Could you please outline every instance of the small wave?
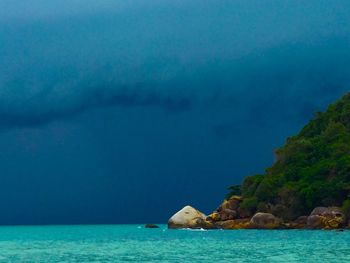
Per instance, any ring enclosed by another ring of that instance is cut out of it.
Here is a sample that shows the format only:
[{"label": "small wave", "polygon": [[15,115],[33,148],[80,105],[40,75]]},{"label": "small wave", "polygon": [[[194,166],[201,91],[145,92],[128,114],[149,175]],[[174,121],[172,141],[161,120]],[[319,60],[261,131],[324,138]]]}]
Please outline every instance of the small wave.
[{"label": "small wave", "polygon": [[201,228],[197,229],[187,228],[183,228],[180,230],[193,231],[208,231],[205,229]]}]

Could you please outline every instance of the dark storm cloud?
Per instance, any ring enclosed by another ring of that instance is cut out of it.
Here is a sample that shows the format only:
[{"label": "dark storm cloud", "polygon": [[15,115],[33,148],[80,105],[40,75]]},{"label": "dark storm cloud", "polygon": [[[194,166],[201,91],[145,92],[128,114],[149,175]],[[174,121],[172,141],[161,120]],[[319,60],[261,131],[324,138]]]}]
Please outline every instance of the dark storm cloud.
[{"label": "dark storm cloud", "polygon": [[[232,118],[235,122],[227,124],[220,124],[213,129],[219,134],[228,134],[231,126],[241,126],[245,122],[255,123],[258,127],[269,120],[278,121],[286,117],[305,119],[311,112],[316,110],[323,101],[349,89],[350,79],[350,53],[347,48],[350,43],[345,39],[339,39],[335,40],[324,40],[325,44],[308,47],[302,43],[291,45],[285,44],[267,49],[229,61],[219,62],[212,62],[208,65],[195,67],[196,79],[185,72],[165,81],[151,82],[147,84],[121,85],[116,79],[108,82],[97,72],[78,80],[71,79],[57,80],[40,79],[29,86],[25,81],[9,83],[8,88],[15,91],[22,90],[23,94],[2,93],[3,104],[0,108],[0,125],[4,127],[37,126],[59,119],[66,119],[92,108],[116,106],[125,107],[159,107],[169,112],[178,112],[191,110],[195,104],[199,107],[227,107],[232,112]],[[233,112],[239,109],[245,112]]]},{"label": "dark storm cloud", "polygon": [[[71,6],[67,2],[48,4],[38,0],[30,6],[20,2],[21,8],[16,9],[8,0],[3,3],[0,34],[2,45],[0,52],[0,126],[8,127],[41,125],[59,119],[66,119],[90,109],[109,106],[140,107],[159,107],[171,112],[190,110],[195,105],[213,107],[219,105],[238,111],[232,115],[233,121],[262,121],[285,115],[303,115],[302,108],[309,110],[318,101],[327,100],[329,92],[338,93],[347,90],[349,83],[349,33],[346,11],[350,7],[341,1],[332,13],[327,13],[319,3],[315,8],[319,10],[304,17],[304,5],[287,2],[286,6],[268,0],[263,7],[257,2],[252,13],[251,4],[240,1],[212,3],[174,1],[172,4],[160,1],[147,4],[139,0],[134,8],[131,2],[116,3],[107,0],[100,6],[91,3],[80,9],[82,2],[75,0]],[[250,12],[247,16],[238,10]],[[263,12],[269,6],[269,13]],[[52,11],[57,4],[57,12]]]},{"label": "dark storm cloud", "polygon": [[159,107],[163,109],[167,112],[180,112],[188,110],[191,108],[194,101],[190,96],[186,96],[174,97],[169,94],[163,95],[158,92],[154,92],[150,91],[145,93],[132,89],[126,88],[116,88],[114,93],[104,94],[105,91],[103,87],[99,86],[91,91],[87,97],[81,98],[79,102],[75,102],[71,104],[56,107],[49,104],[43,105],[38,109],[37,107],[37,103],[43,103],[43,101],[37,98],[25,105],[26,101],[18,108],[9,107],[8,104],[0,109],[0,125],[2,128],[23,127],[32,127],[44,125],[56,120],[69,119],[90,109],[105,107],[111,107],[115,106],[124,107]]}]

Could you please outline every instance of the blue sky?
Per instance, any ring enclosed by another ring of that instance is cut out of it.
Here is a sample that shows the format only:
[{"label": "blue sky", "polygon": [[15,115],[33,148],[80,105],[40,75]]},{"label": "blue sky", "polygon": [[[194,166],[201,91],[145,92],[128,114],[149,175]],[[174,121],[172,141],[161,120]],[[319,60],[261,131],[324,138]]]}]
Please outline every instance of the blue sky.
[{"label": "blue sky", "polygon": [[244,176],[261,172],[273,162],[273,149],[281,145],[287,137],[296,133],[311,117],[350,89],[350,3],[346,1],[177,1],[81,1],[2,0],[0,4],[0,165],[0,207],[3,213],[0,223],[9,224],[164,222],[174,212],[188,203],[206,212],[213,210],[224,196],[229,185],[240,183]]}]

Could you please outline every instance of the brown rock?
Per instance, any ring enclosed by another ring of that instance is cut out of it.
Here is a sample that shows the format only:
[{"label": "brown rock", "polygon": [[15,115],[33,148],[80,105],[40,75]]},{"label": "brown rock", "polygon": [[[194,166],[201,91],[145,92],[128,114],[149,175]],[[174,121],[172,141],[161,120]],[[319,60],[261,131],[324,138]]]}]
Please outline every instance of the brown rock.
[{"label": "brown rock", "polygon": [[320,229],[325,228],[325,224],[324,222],[325,218],[321,216],[317,215],[310,215],[307,220],[307,227],[309,228],[316,229]]},{"label": "brown rock", "polygon": [[222,203],[218,209],[222,210],[226,209],[235,210],[237,209],[239,205],[239,201],[235,200],[233,200],[229,199],[231,200],[226,200]]},{"label": "brown rock", "polygon": [[301,216],[299,217],[295,220],[290,223],[288,227],[290,228],[297,229],[301,229],[306,228],[307,224],[307,221],[308,217],[306,216]]},{"label": "brown rock", "polygon": [[242,197],[238,196],[233,196],[228,199],[223,201],[219,207],[210,215],[209,214],[208,220],[216,222],[219,221],[231,220],[237,218],[238,214],[237,210],[239,207],[240,202],[242,201]]},{"label": "brown rock", "polygon": [[312,229],[334,229],[343,228],[346,224],[346,217],[343,213],[339,207],[316,207],[311,213],[309,217],[307,219],[307,227],[311,228]]},{"label": "brown rock", "polygon": [[222,221],[235,219],[237,216],[237,212],[233,210],[229,209],[223,209],[223,210],[219,212],[221,222]]},{"label": "brown rock", "polygon": [[309,217],[305,216],[301,216],[297,218],[294,222],[298,224],[305,224],[306,226],[307,222],[307,218]]},{"label": "brown rock", "polygon": [[283,225],[280,223],[282,223],[280,219],[269,213],[257,213],[251,218],[250,223],[253,228],[266,229],[272,229],[279,228]]},{"label": "brown rock", "polygon": [[223,221],[217,222],[216,225],[218,228],[225,229],[232,229],[230,230],[237,229],[247,229],[251,228],[250,221],[250,219],[248,218],[244,219],[239,219]]}]

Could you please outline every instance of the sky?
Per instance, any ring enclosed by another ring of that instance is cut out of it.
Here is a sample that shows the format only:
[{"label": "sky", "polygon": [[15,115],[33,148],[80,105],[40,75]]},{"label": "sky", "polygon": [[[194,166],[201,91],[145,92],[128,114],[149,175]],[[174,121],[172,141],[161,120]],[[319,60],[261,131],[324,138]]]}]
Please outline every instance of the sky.
[{"label": "sky", "polygon": [[223,199],[230,185],[239,184],[245,176],[260,173],[274,161],[273,151],[284,143],[287,137],[297,133],[315,114],[350,90],[350,2],[317,0],[302,1],[242,0],[142,0],[50,0],[0,0],[0,224],[62,224],[165,223],[172,214],[189,204],[206,213],[215,209]]}]

